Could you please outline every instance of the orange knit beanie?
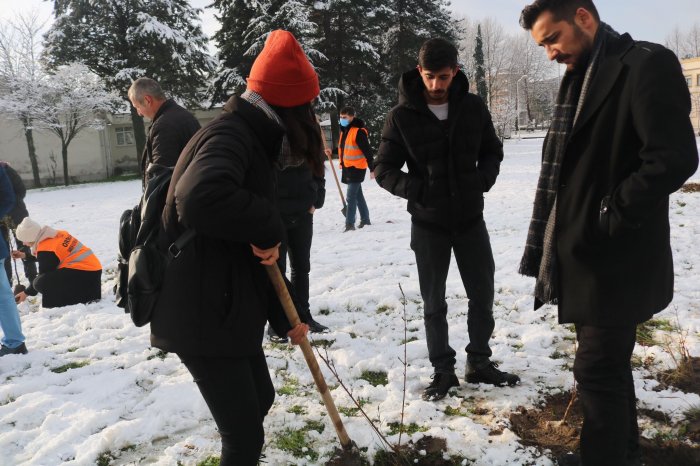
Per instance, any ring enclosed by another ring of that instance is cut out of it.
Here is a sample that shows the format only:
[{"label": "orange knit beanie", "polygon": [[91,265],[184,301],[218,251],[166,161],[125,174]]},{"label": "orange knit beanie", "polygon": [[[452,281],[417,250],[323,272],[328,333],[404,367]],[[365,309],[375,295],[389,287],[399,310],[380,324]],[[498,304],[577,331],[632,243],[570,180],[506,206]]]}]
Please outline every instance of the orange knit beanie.
[{"label": "orange knit beanie", "polygon": [[311,102],[320,92],[318,76],[296,39],[290,32],[282,30],[275,30],[270,33],[262,50],[253,63],[250,74],[247,80],[247,88],[259,94],[268,104],[283,107],[293,107]]}]

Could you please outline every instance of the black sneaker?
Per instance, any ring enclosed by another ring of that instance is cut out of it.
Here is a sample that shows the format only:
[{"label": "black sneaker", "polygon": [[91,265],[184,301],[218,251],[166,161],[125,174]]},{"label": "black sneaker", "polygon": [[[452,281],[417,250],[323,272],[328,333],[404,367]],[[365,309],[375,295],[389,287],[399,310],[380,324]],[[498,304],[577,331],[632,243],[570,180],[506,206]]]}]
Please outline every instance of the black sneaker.
[{"label": "black sneaker", "polygon": [[0,348],[0,357],[3,356],[11,354],[27,354],[28,352],[25,343],[21,343],[18,347],[14,348],[11,348],[7,346],[2,345]]},{"label": "black sneaker", "polygon": [[364,226],[371,225],[371,223],[370,221],[364,222],[366,221],[361,221],[358,226],[358,228],[363,228]]},{"label": "black sneaker", "polygon": [[281,336],[276,333],[272,327],[273,326],[268,326],[268,336],[270,341],[274,343],[287,343],[288,341],[288,337],[286,336]]},{"label": "black sneaker", "polygon": [[323,325],[311,318],[310,317],[307,323],[309,327],[309,331],[312,333],[327,333],[330,331],[329,328]]},{"label": "black sneaker", "polygon": [[422,394],[422,399],[426,401],[436,401],[444,398],[451,387],[455,387],[460,385],[458,380],[455,374],[441,373],[438,372],[431,375],[432,381]]},{"label": "black sneaker", "polygon": [[479,367],[474,367],[467,363],[466,373],[465,378],[468,383],[486,383],[501,387],[505,385],[513,386],[520,383],[520,379],[519,376],[498,370],[498,364],[490,361]]},{"label": "black sneaker", "polygon": [[347,224],[346,223],[344,232],[350,231],[354,231],[355,229],[355,228],[354,224]]},{"label": "black sneaker", "polygon": [[557,466],[580,466],[581,464],[580,458],[577,454],[573,453],[567,453],[562,455],[557,458]]}]

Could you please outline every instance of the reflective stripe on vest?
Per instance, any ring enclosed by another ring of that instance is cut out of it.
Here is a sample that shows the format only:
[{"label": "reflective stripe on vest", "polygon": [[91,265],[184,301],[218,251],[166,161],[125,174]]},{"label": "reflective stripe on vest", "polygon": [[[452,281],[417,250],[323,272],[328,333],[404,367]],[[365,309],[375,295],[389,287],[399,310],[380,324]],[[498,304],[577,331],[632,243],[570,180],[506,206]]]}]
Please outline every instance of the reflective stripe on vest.
[{"label": "reflective stripe on vest", "polygon": [[343,135],[341,133],[338,146],[342,164],[346,167],[354,167],[360,169],[367,169],[368,165],[367,160],[357,143],[357,135],[359,130],[364,131],[367,135],[367,131],[365,128],[351,127],[348,131],[347,135],[345,139],[345,144],[341,145]]},{"label": "reflective stripe on vest", "polygon": [[101,265],[94,253],[66,231],[59,230],[57,235],[52,238],[48,238],[41,241],[37,247],[37,253],[43,251],[52,252],[58,257],[59,261],[58,269],[65,268],[88,271],[96,271],[102,269]]}]

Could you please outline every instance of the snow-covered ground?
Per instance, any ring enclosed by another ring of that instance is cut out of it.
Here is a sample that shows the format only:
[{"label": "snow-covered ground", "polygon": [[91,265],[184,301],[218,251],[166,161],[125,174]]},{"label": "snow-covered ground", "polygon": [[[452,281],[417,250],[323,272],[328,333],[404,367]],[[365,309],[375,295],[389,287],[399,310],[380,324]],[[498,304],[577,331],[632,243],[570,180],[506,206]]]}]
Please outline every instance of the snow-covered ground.
[{"label": "snow-covered ground", "polygon": [[[573,333],[556,323],[556,310],[550,307],[534,312],[530,294],[533,281],[516,274],[526,234],[539,166],[542,139],[506,141],[506,155],[497,184],[487,196],[486,213],[496,264],[496,328],[492,340],[493,358],[505,370],[519,374],[523,384],[515,389],[463,384],[454,393],[436,404],[420,400],[431,374],[423,330],[420,295],[413,253],[409,247],[410,220],[403,200],[395,198],[368,180],[363,186],[371,213],[372,226],[343,234],[344,219],[332,175],[327,174],[326,206],[316,213],[310,290],[312,313],[334,331],[321,337],[331,343],[328,352],[342,379],[385,433],[400,419],[403,390],[404,326],[400,284],[406,294],[407,360],[405,423],[420,430],[408,438],[430,435],[445,438],[450,454],[467,459],[465,465],[551,464],[551,460],[521,445],[509,428],[508,415],[520,406],[535,407],[544,394],[572,388]],[[135,203],[140,193],[139,181],[131,181],[29,191],[26,201],[34,220],[68,230],[96,252],[105,267],[102,302],[56,309],[42,309],[35,299],[19,306],[30,354],[0,358],[0,465],[125,464],[194,465],[219,452],[219,438],[206,406],[190,376],[176,356],[163,354],[149,346],[148,327],[137,329],[115,304],[112,291],[116,258],[117,225],[121,212]],[[265,343],[270,371],[279,393],[266,422],[266,461],[272,465],[322,465],[338,443],[299,349]],[[700,355],[700,251],[695,245],[700,232],[700,194],[674,194],[671,199],[671,220],[676,269],[676,295],[672,306],[656,317],[673,321],[680,319],[691,355]],[[658,383],[645,377],[646,369],[635,369],[635,380],[640,406],[662,411],[676,422],[690,406],[700,406],[698,395],[652,390]],[[465,293],[454,262],[447,281],[451,345],[458,350],[458,376],[463,377],[464,348],[468,342]],[[381,444],[363,418],[347,410],[353,406],[325,366],[321,364],[337,404],[349,435],[372,458]],[[292,430],[305,430],[308,451],[297,457],[277,445]],[[643,359],[654,356],[656,370],[672,366],[671,358],[659,347],[636,346],[635,354]],[[388,374],[388,385],[375,386],[360,378],[365,370]],[[324,422],[322,430],[308,421]],[[645,435],[654,435],[645,425]]]}]

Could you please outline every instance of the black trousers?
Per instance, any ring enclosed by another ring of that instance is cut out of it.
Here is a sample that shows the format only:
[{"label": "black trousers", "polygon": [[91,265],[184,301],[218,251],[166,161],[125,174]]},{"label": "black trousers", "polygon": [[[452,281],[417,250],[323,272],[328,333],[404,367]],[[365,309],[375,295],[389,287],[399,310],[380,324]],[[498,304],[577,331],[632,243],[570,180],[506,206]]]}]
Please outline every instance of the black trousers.
[{"label": "black trousers", "polygon": [[454,373],[456,351],[449,345],[446,295],[446,283],[452,252],[455,257],[463,284],[468,296],[468,312],[467,316],[469,343],[465,349],[470,363],[477,366],[487,361],[492,353],[489,343],[495,325],[493,315],[494,287],[494,275],[495,267],[488,233],[484,221],[480,220],[471,228],[464,232],[450,234],[436,231],[414,224],[411,231],[411,247],[415,253],[421,293],[424,303],[424,322],[430,361],[436,372]]},{"label": "black trousers", "polygon": [[261,349],[259,354],[246,358],[220,358],[178,355],[193,377],[215,421],[222,440],[220,466],[253,466],[257,465],[264,442],[263,420],[272,405],[275,393],[266,362],[265,356]]},{"label": "black trousers", "polygon": [[286,230],[286,238],[280,246],[278,265],[283,275],[286,273],[287,257],[288,254],[291,269],[290,280],[294,290],[295,304],[299,307],[297,311],[302,318],[310,314],[309,293],[310,253],[313,234],[313,214],[305,212],[300,215],[284,219]]},{"label": "black trousers", "polygon": [[42,306],[46,308],[58,307],[82,303],[87,303],[101,299],[101,270],[95,271],[87,271],[64,268],[60,268],[46,273],[41,274],[33,281],[33,287],[42,294]]},{"label": "black trousers", "polygon": [[636,400],[632,374],[631,359],[636,337],[636,325],[616,327],[598,327],[583,325],[576,325],[578,344],[574,365],[574,373],[583,410],[584,418],[580,442],[582,464],[586,466],[616,466],[632,464],[639,460],[639,432],[637,422]]}]

